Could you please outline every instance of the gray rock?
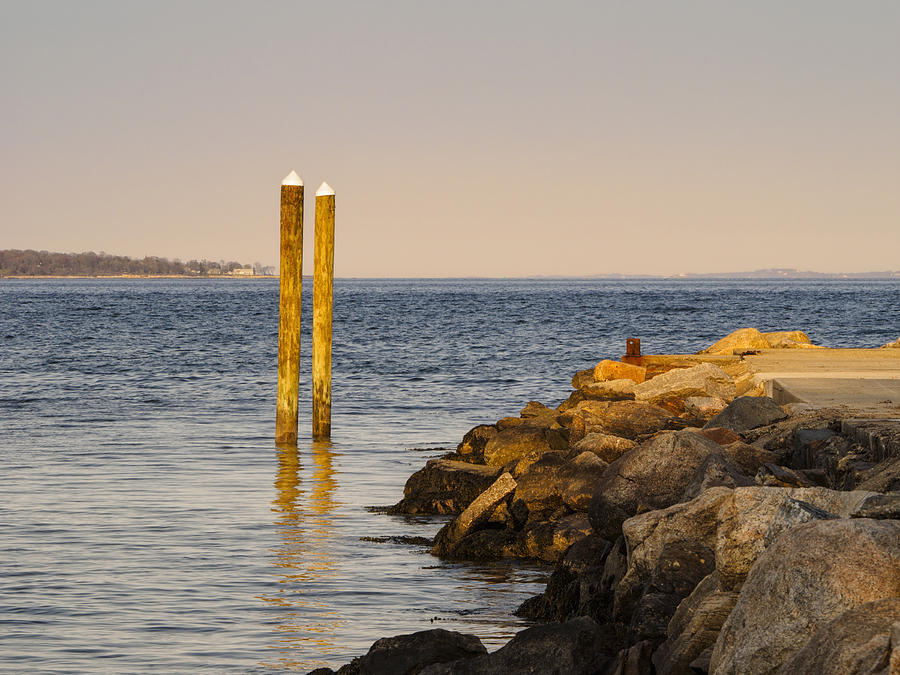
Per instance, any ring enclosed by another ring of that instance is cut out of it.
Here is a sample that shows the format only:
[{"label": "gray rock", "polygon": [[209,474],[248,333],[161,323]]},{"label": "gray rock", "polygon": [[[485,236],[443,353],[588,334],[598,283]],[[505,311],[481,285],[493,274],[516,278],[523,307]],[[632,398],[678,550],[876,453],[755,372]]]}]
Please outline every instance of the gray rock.
[{"label": "gray rock", "polygon": [[743,474],[749,477],[755,476],[761,467],[768,463],[775,463],[778,458],[776,454],[770,451],[759,448],[740,441],[727,444],[722,446],[722,453],[726,456],[738,466]]},{"label": "gray rock", "polygon": [[864,490],[869,490],[877,492],[895,492],[900,491],[900,457],[886,460],[865,473],[861,481],[856,485],[857,489]]},{"label": "gray rock", "polygon": [[694,589],[692,593],[679,604],[667,627],[665,640],[653,655],[653,661],[657,675],[692,675],[691,663],[706,652],[710,654],[723,625],[737,602],[738,593],[718,590],[718,575],[714,572],[702,580]]},{"label": "gray rock", "polygon": [[637,641],[648,639],[657,643],[666,636],[666,628],[681,601],[690,595],[699,582],[714,571],[714,554],[711,549],[699,543],[682,541],[665,545],[633,611],[630,626],[630,635]]},{"label": "gray rock", "polygon": [[711,672],[723,675],[737,673],[752,675],[776,671],[792,658],[820,628],[843,613],[869,602],[900,596],[900,522],[863,519],[815,520],[796,527],[785,533],[760,555],[743,585],[738,601],[718,637],[710,663]]},{"label": "gray rock", "polygon": [[850,515],[855,518],[894,519],[900,519],[900,492],[892,492],[894,493],[872,495],[864,500]]},{"label": "gray rock", "polygon": [[844,675],[848,673],[883,673],[888,675],[892,651],[897,648],[900,653],[900,645],[892,646],[891,628],[900,622],[900,598],[894,597],[867,603],[845,612],[819,628],[799,651],[778,670],[781,675]]},{"label": "gray rock", "polygon": [[753,485],[754,481],[745,475],[735,463],[719,454],[711,454],[706,458],[685,490],[682,499],[691,500],[706,490],[713,487],[726,487],[730,488]]},{"label": "gray rock", "polygon": [[703,428],[724,427],[739,432],[771,424],[780,420],[787,418],[787,415],[777,403],[769,397],[743,396],[735,399],[720,413],[711,419]]},{"label": "gray rock", "polygon": [[780,504],[773,517],[763,538],[763,544],[766,548],[771,545],[777,537],[787,530],[798,525],[814,520],[826,520],[839,518],[838,516],[806,502],[787,497]]},{"label": "gray rock", "polygon": [[411,514],[453,514],[460,513],[480,494],[491,485],[500,473],[500,468],[442,459],[428,460],[425,467],[410,476],[405,485],[403,499],[389,510],[390,513]]},{"label": "gray rock", "polygon": [[651,675],[652,671],[651,655],[655,644],[648,640],[640,642],[620,651],[603,672],[603,675]]},{"label": "gray rock", "polygon": [[475,658],[488,653],[479,638],[473,635],[439,629],[433,629],[410,634],[378,639],[359,661],[359,675],[412,675],[421,672],[426,666]]},{"label": "gray rock", "polygon": [[801,472],[797,471],[772,463],[765,463],[758,471],[755,478],[756,484],[765,486],[784,487],[813,487],[814,483]]},{"label": "gray rock", "polygon": [[611,644],[605,631],[593,620],[588,617],[578,617],[563,624],[555,623],[533,626],[518,633],[505,645],[493,653],[471,659],[429,667],[421,671],[421,675],[486,675],[538,673],[545,675],[593,675],[601,671],[612,660],[608,653]]},{"label": "gray rock", "polygon": [[597,532],[609,538],[615,538],[623,522],[640,511],[667,507],[679,501],[699,468],[708,455],[720,452],[719,445],[699,434],[688,431],[678,431],[658,434],[610,464],[599,480],[589,512],[592,524]]}]

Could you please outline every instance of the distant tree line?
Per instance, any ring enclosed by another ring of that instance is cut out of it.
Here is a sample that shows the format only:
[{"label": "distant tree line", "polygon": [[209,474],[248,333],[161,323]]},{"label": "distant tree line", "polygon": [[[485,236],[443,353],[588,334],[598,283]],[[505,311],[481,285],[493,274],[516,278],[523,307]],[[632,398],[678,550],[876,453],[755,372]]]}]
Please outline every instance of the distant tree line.
[{"label": "distant tree line", "polygon": [[[102,276],[125,275],[164,275],[209,276],[228,274],[234,270],[246,266],[234,261],[192,260],[185,262],[152,256],[139,259],[93,252],[77,253],[60,253],[30,250],[0,250],[0,276]],[[274,270],[256,263],[252,266],[255,274],[271,274]]]}]

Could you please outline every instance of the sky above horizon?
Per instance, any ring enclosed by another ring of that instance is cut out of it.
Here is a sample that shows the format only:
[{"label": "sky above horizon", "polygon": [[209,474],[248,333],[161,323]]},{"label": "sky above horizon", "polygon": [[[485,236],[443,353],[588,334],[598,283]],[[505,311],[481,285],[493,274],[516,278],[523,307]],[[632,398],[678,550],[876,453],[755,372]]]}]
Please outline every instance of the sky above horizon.
[{"label": "sky above horizon", "polygon": [[0,2],[0,247],[236,261],[274,265],[278,262],[278,202],[281,179],[295,169],[305,182],[305,271],[311,271],[314,192],[323,179],[336,191],[336,276],[423,277],[710,273],[781,267],[846,273],[900,268],[900,3],[890,1],[704,2],[366,2]]}]

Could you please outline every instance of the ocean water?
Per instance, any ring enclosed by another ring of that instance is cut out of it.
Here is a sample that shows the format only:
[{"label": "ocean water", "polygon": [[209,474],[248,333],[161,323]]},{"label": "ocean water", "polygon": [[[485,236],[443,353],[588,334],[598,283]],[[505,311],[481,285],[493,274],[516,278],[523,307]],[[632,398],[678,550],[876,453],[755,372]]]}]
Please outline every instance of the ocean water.
[{"label": "ocean water", "polygon": [[437,627],[476,633],[493,650],[526,624],[511,613],[522,600],[541,590],[550,569],[514,563],[482,565],[447,564],[429,555],[426,548],[394,537],[433,537],[443,520],[389,516],[366,509],[399,501],[406,478],[444,447],[454,447],[469,427],[518,412],[532,398],[553,405],[567,397],[572,372],[623,353],[626,337],[641,337],[644,353],[694,352],[738,327],[806,330],[816,343],[832,346],[877,346],[900,336],[900,281],[849,281],[337,280],[335,289],[333,438],[330,444],[311,442],[309,389],[311,297],[304,297],[300,440],[296,451],[278,450],[273,443],[277,336],[277,281],[267,280],[0,280],[0,670],[11,672],[197,671],[267,672],[339,665],[364,652],[377,637]]}]

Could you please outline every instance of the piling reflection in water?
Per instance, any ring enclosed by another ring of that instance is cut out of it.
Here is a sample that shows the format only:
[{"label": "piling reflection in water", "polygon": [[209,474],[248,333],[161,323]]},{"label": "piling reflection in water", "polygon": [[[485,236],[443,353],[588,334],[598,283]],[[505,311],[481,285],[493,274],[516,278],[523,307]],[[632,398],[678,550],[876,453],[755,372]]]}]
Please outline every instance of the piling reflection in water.
[{"label": "piling reflection in water", "polygon": [[[272,511],[277,514],[275,523],[280,540],[279,547],[271,551],[274,556],[273,563],[278,569],[278,588],[276,593],[260,597],[267,603],[284,610],[277,616],[279,637],[272,646],[280,654],[274,663],[260,663],[263,667],[294,668],[321,665],[317,658],[326,657],[337,649],[334,637],[338,628],[345,623],[334,609],[319,600],[323,595],[323,586],[337,576],[337,564],[333,549],[334,528],[331,513],[339,504],[333,495],[337,486],[333,464],[333,447],[329,441],[317,441],[302,449],[286,445],[278,447],[278,470],[275,480],[275,498],[272,503]],[[312,484],[308,494],[303,487],[303,468],[300,455],[306,449],[312,458]]]}]

